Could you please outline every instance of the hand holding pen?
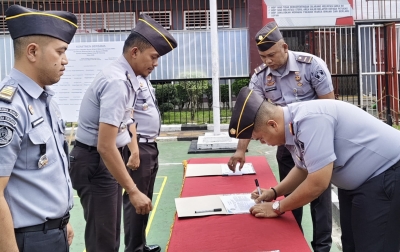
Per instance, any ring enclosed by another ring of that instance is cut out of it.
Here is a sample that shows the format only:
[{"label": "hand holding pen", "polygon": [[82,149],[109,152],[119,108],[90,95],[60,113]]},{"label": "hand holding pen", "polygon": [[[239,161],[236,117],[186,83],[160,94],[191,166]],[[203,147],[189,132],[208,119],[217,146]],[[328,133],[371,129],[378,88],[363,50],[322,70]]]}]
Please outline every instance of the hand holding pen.
[{"label": "hand holding pen", "polygon": [[255,183],[257,188],[251,193],[251,198],[255,200],[256,203],[270,202],[277,199],[276,198],[277,196],[276,191],[274,188],[268,189],[261,189],[259,186],[258,180],[256,179],[255,178]]},{"label": "hand holding pen", "polygon": [[[259,186],[258,179],[255,179],[256,190],[257,190],[258,195],[257,199],[259,200],[256,201],[261,201],[259,202],[263,203],[263,200],[258,199],[259,198],[263,195],[262,194],[261,190]],[[253,199],[253,195],[252,193],[252,197]]]}]

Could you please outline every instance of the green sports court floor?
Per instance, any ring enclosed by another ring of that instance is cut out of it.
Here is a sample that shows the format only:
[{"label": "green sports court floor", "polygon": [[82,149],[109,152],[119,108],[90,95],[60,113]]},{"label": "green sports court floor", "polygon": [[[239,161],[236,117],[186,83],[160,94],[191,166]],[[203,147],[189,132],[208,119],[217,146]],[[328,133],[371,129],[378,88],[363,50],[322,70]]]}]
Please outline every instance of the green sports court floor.
[{"label": "green sports court floor", "polygon": [[[182,161],[187,160],[193,157],[230,157],[232,153],[194,154],[187,154],[190,143],[190,141],[175,141],[171,142],[158,142],[159,149],[160,153],[159,160],[160,165],[154,189],[153,204],[153,210],[150,215],[147,230],[147,238],[148,244],[159,244],[164,252],[169,239],[171,226],[174,220],[175,210],[174,198],[178,197],[181,191],[183,172]],[[74,229],[75,235],[71,248],[71,252],[81,252],[85,251],[84,238],[84,230],[85,222],[83,216],[83,211],[78,197],[75,192],[74,201],[75,205],[71,212],[71,223]],[[275,155],[276,148],[262,145],[258,142],[252,141],[249,146],[247,156],[257,156],[261,155],[265,156],[269,163],[276,178],[278,178],[278,170]],[[304,235],[310,245],[312,236],[312,224],[308,205],[304,209],[303,223]],[[341,251],[340,247],[336,242],[340,240],[338,229],[336,225],[334,225],[333,235],[334,243],[331,250],[332,252]],[[122,230],[120,251],[124,251],[123,238],[123,230]]]}]

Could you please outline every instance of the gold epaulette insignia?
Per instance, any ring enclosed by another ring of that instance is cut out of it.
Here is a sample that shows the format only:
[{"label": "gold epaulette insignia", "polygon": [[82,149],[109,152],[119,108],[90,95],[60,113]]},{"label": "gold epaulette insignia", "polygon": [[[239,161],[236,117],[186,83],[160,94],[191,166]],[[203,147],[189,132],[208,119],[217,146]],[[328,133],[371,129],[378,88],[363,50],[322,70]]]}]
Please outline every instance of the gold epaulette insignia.
[{"label": "gold epaulette insignia", "polygon": [[17,90],[17,88],[16,86],[8,85],[7,84],[3,86],[0,91],[0,100],[4,101],[8,103],[11,103],[15,94]]},{"label": "gold epaulette insignia", "polygon": [[258,67],[254,69],[255,74],[259,74],[260,73],[267,68],[267,66],[265,63],[263,64]]},{"label": "gold epaulette insignia", "polygon": [[309,56],[299,55],[296,60],[299,62],[303,63],[307,63],[307,64],[311,63],[313,57],[311,56]]}]

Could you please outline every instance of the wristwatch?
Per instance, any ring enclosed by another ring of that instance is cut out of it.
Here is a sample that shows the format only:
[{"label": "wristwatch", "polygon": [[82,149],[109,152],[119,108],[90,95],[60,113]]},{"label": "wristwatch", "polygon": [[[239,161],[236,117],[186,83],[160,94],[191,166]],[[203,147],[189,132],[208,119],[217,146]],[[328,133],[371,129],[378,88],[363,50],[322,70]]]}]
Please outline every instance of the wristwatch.
[{"label": "wristwatch", "polygon": [[284,212],[281,212],[280,209],[280,201],[274,201],[273,205],[272,206],[273,211],[277,214],[280,215],[284,214]]}]

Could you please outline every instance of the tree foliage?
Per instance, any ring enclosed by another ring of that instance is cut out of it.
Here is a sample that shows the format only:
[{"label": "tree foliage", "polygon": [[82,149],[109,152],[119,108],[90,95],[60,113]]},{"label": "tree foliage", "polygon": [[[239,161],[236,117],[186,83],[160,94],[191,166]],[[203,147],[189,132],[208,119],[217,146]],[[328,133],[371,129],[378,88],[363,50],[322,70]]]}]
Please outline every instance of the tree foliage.
[{"label": "tree foliage", "polygon": [[233,95],[237,96],[238,94],[241,89],[242,88],[248,85],[250,81],[250,79],[248,78],[242,78],[240,79],[236,79],[232,84],[232,95]]},{"label": "tree foliage", "polygon": [[179,85],[181,85],[187,93],[189,102],[189,106],[191,114],[190,119],[191,117],[191,121],[194,121],[198,106],[199,99],[203,97],[203,92],[207,89],[208,81],[206,80],[192,80],[189,78],[204,78],[205,74],[199,72],[197,73],[183,73],[178,77],[181,79],[186,79],[188,80],[179,81]]}]

